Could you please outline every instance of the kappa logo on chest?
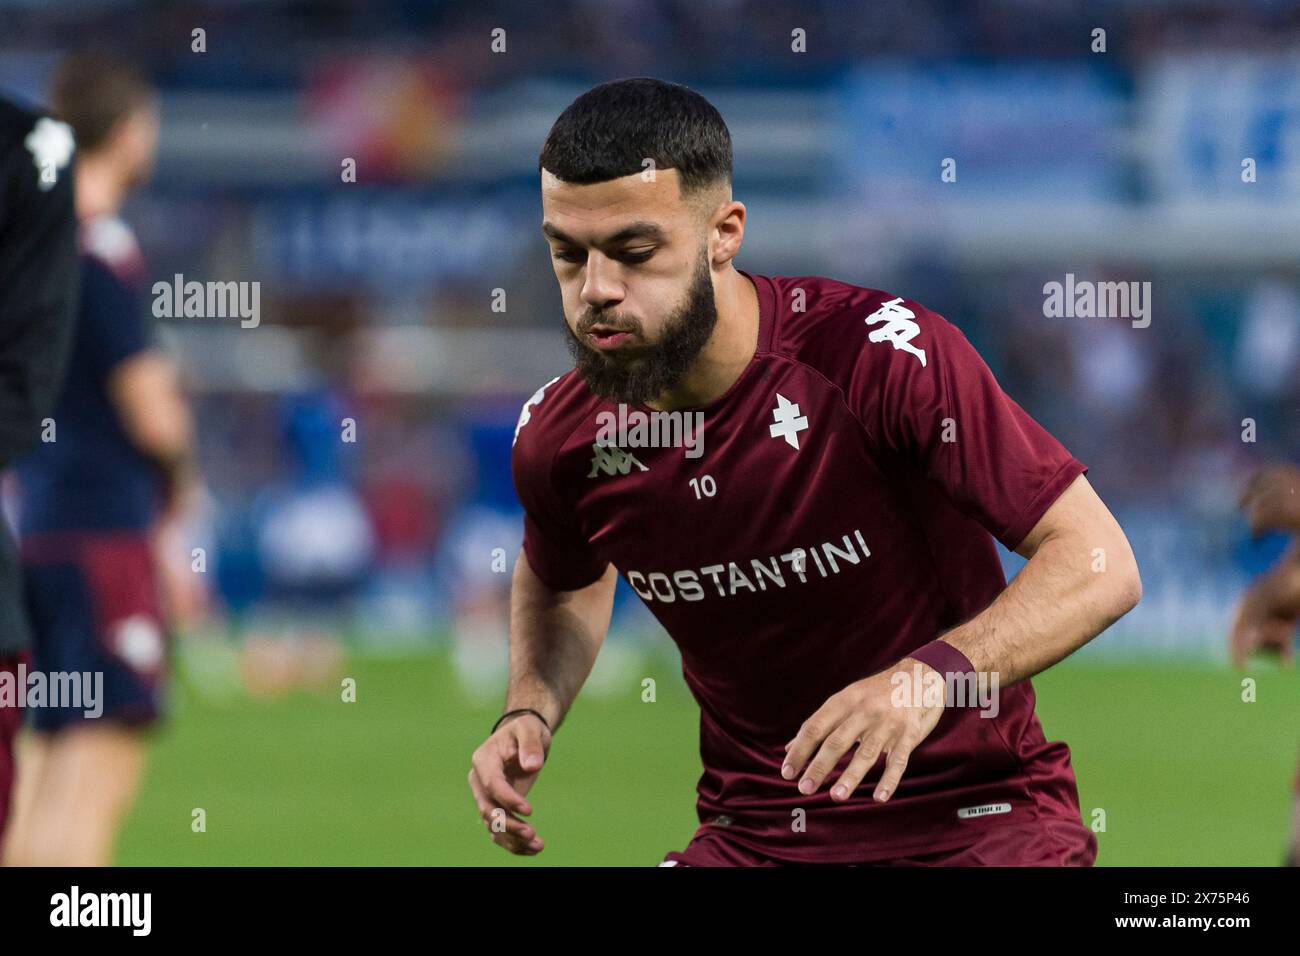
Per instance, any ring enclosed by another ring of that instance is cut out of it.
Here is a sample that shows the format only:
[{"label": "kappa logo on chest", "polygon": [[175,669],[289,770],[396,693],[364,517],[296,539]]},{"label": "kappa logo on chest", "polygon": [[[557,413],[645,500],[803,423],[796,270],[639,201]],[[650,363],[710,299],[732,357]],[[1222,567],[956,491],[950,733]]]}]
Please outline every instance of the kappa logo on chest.
[{"label": "kappa logo on chest", "polygon": [[590,447],[593,453],[590,470],[586,476],[590,479],[602,474],[609,476],[630,474],[633,467],[642,472],[650,470],[632,454],[616,446],[607,446],[597,442]]}]

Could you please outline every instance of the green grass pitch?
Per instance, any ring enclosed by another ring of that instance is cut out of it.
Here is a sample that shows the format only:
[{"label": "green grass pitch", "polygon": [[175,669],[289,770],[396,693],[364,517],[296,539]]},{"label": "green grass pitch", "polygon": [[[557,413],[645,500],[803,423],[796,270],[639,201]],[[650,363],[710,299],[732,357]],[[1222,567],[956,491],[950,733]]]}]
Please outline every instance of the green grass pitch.
[{"label": "green grass pitch", "polygon": [[[461,691],[448,655],[350,656],[343,672],[357,680],[357,702],[302,693],[271,701],[208,693],[186,676],[176,682],[174,716],[156,738],[144,787],[118,846],[117,862],[124,865],[559,865],[650,866],[686,844],[695,829],[694,784],[698,775],[697,710],[683,683],[672,651],[648,656],[622,694],[578,697],[532,794],[535,826],[548,845],[536,858],[515,858],[489,842],[465,783],[470,755],[499,711],[496,701],[474,702]],[[1241,702],[1241,673],[1214,666],[1069,662],[1034,680],[1047,737],[1070,742],[1086,822],[1095,807],[1106,811],[1098,865],[1277,865],[1283,853],[1300,733],[1300,676],[1267,663],[1254,669],[1259,701]],[[657,702],[641,702],[641,676],[657,678]],[[206,832],[192,832],[192,810],[206,813]]]}]

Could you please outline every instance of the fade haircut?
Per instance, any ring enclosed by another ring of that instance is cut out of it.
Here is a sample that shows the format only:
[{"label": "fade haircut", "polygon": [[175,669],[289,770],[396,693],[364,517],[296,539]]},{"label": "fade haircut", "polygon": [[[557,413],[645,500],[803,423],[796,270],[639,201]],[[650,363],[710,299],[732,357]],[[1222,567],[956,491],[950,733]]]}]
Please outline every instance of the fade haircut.
[{"label": "fade haircut", "polygon": [[554,122],[539,156],[539,174],[544,168],[564,182],[582,185],[602,182],[645,171],[644,160],[652,159],[656,169],[676,169],[684,201],[723,183],[730,192],[733,159],[730,133],[718,110],[699,94],[684,86],[645,76],[611,81],[596,86],[576,98]]}]

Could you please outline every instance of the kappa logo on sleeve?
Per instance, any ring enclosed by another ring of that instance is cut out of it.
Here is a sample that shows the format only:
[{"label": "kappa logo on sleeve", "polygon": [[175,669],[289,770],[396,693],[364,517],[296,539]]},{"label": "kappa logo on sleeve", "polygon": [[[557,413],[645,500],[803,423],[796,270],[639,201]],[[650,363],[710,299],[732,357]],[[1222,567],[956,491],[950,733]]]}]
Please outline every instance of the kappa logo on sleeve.
[{"label": "kappa logo on sleeve", "polygon": [[546,389],[558,381],[561,376],[556,376],[538,389],[522,407],[512,439],[512,448],[517,441],[520,431],[531,419],[531,409],[542,401]]},{"label": "kappa logo on sleeve", "polygon": [[884,304],[864,320],[867,325],[884,324],[870,332],[868,337],[871,342],[889,341],[898,350],[904,350],[917,357],[924,368],[927,363],[926,352],[910,343],[921,333],[921,327],[914,321],[916,317],[914,312],[901,304],[903,298],[897,297]]}]

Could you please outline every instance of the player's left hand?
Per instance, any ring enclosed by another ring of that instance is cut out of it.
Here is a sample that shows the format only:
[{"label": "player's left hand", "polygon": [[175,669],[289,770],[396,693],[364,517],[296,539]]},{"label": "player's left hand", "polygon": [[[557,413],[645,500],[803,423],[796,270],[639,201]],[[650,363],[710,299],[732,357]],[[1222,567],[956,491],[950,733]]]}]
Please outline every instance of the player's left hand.
[{"label": "player's left hand", "polygon": [[[907,657],[892,668],[855,682],[829,698],[801,727],[795,738],[786,745],[786,757],[782,770],[783,779],[792,780],[808,764],[798,788],[805,795],[815,793],[843,755],[856,743],[858,750],[830,792],[831,798],[838,802],[849,799],[883,752],[887,756],[885,769],[875,789],[873,799],[883,803],[896,791],[912,751],[933,730],[942,715],[943,701],[926,700],[924,704],[912,704],[913,695],[907,694],[908,704],[895,703],[894,673],[904,673],[909,683],[915,680],[915,667],[920,666],[925,674],[933,668]],[[916,699],[931,698],[935,695],[916,695]]]}]

